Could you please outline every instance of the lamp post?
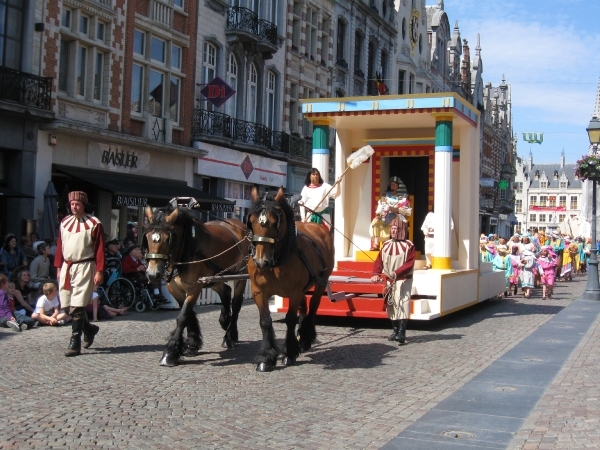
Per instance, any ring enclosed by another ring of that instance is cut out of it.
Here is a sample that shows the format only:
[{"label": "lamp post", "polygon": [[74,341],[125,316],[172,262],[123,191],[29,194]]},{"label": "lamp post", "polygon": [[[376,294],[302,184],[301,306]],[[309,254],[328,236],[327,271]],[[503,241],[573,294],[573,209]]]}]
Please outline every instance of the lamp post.
[{"label": "lamp post", "polygon": [[[600,301],[600,288],[598,274],[597,244],[596,241],[596,224],[597,220],[596,213],[596,184],[598,180],[594,178],[589,180],[592,182],[592,212],[591,235],[591,252],[589,264],[588,276],[585,290],[581,298],[588,300],[596,300]],[[593,116],[586,130],[588,134],[590,142],[593,148],[593,152],[596,153],[600,142],[600,122],[596,116]]]}]

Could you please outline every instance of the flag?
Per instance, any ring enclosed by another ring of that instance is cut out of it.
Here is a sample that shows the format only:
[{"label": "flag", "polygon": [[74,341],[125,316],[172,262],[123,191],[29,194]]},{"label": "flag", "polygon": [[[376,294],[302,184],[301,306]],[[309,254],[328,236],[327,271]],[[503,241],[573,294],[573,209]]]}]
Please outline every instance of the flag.
[{"label": "flag", "polygon": [[529,143],[534,143],[541,144],[543,141],[543,134],[545,133],[540,133],[522,132],[523,140]]}]

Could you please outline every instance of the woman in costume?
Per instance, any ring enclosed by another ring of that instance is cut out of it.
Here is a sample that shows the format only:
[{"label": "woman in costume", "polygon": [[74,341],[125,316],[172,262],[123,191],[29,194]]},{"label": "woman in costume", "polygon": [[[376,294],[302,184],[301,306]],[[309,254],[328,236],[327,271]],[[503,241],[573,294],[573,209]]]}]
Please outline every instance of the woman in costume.
[{"label": "woman in costume", "polygon": [[408,222],[406,218],[412,214],[412,210],[406,187],[399,177],[393,176],[390,179],[386,194],[381,197],[378,203],[375,213],[375,217],[371,223],[370,231],[371,239],[371,251],[378,251],[380,243],[390,239],[390,224],[392,220],[396,218],[404,222]]},{"label": "woman in costume", "polygon": [[322,224],[328,228],[331,228],[331,218],[329,206],[329,200],[337,198],[341,192],[340,188],[341,178],[338,178],[333,188],[329,184],[324,182],[318,169],[312,168],[307,174],[304,187],[301,192],[301,198],[298,202],[302,222],[312,222]]},{"label": "woman in costume", "polygon": [[540,255],[537,260],[538,267],[540,268],[541,280],[543,288],[543,299],[550,298],[552,297],[553,289],[555,283],[556,261],[556,256],[552,250],[552,246],[547,246],[542,248]]}]

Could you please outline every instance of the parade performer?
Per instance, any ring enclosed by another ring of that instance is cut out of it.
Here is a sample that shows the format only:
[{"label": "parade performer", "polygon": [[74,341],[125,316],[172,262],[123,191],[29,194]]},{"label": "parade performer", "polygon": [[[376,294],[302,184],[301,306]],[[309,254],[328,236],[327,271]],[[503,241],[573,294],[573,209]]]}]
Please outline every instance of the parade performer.
[{"label": "parade performer", "polygon": [[426,270],[432,268],[432,255],[434,251],[434,212],[428,212],[422,225],[421,230],[424,235],[425,247],[426,265],[422,268]]},{"label": "parade performer", "polygon": [[518,294],[517,293],[518,286],[520,279],[520,267],[521,257],[519,251],[519,247],[515,245],[511,247],[511,253],[509,257],[511,261],[513,273],[509,280],[510,282],[509,291],[512,290],[514,295]]},{"label": "parade performer", "polygon": [[556,233],[551,233],[551,240],[550,244],[553,248],[553,252],[557,255],[557,261],[556,276],[559,280],[561,276],[562,263],[564,247],[564,243],[560,235]]},{"label": "parade performer", "polygon": [[507,254],[508,250],[506,246],[501,244],[497,246],[497,254],[492,261],[493,270],[498,271],[503,271],[505,276],[505,288],[504,296],[507,297],[509,293],[510,285],[510,278],[513,274],[512,263],[511,258]]},{"label": "parade performer", "polygon": [[301,192],[301,198],[298,202],[302,222],[314,222],[323,225],[330,229],[331,225],[331,218],[329,204],[329,200],[337,198],[341,192],[340,186],[341,182],[341,176],[337,181],[333,187],[327,183],[324,182],[318,169],[316,168],[311,168],[306,177],[305,184]]},{"label": "parade performer", "polygon": [[527,249],[522,252],[521,259],[521,284],[525,291],[524,298],[530,298],[531,294],[531,289],[534,288],[534,284],[536,265],[536,260],[533,252]]},{"label": "parade performer", "polygon": [[540,268],[541,281],[543,288],[543,299],[550,298],[552,297],[553,289],[555,283],[556,261],[556,256],[552,250],[552,246],[547,246],[542,248],[540,255],[537,260],[538,267]]},{"label": "parade performer", "polygon": [[396,218],[406,222],[408,217],[412,214],[412,210],[406,187],[399,177],[393,176],[389,179],[389,184],[385,195],[380,198],[375,213],[375,217],[371,223],[370,231],[371,241],[371,251],[379,250],[379,245],[390,238],[390,223]]},{"label": "parade performer", "polygon": [[84,348],[90,347],[99,330],[98,326],[89,323],[86,313],[86,307],[88,302],[92,297],[94,286],[102,285],[105,262],[104,247],[104,229],[100,220],[92,215],[86,213],[85,208],[88,203],[88,198],[86,193],[82,191],[73,191],[68,194],[69,205],[72,215],[65,217],[60,224],[54,263],[59,281],[60,289],[59,295],[62,308],[69,309],[69,313],[72,317],[72,330],[70,342],[65,356],[70,357],[79,355],[81,351],[81,335],[84,334]]},{"label": "parade performer", "polygon": [[390,229],[391,239],[384,243],[375,262],[371,282],[381,281],[380,275],[385,273],[389,283],[384,296],[386,303],[387,313],[393,324],[393,332],[388,339],[404,345],[406,338],[406,329],[408,320],[415,258],[415,248],[413,243],[407,239],[408,231],[408,223],[397,218],[391,220]]}]

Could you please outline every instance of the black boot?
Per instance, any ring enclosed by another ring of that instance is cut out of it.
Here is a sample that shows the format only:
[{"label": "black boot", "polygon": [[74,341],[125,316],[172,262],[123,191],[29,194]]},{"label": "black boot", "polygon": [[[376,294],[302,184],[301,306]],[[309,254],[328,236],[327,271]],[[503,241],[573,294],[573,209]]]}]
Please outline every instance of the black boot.
[{"label": "black boot", "polygon": [[408,319],[402,319],[398,321],[399,323],[399,331],[397,340],[400,344],[404,344],[406,340],[406,331]]},{"label": "black boot", "polygon": [[84,317],[83,338],[83,348],[85,349],[89,348],[93,344],[95,335],[99,332],[99,327],[96,325],[90,323],[86,313]]},{"label": "black boot", "polygon": [[400,320],[392,320],[393,327],[393,331],[388,338],[389,341],[397,341],[398,339],[398,335],[400,324]]},{"label": "black boot", "polygon": [[84,325],[85,313],[86,315],[85,308],[81,307],[76,307],[78,308],[73,308],[72,314],[72,332],[70,342],[67,350],[65,353],[65,357],[71,357],[80,355],[81,351],[81,336]]}]

